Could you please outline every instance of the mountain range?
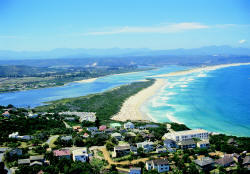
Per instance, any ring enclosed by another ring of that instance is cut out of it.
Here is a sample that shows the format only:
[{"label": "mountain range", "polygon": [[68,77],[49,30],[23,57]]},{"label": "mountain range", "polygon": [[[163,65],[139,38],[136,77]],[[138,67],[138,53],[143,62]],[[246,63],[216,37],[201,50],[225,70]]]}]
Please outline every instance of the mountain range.
[{"label": "mountain range", "polygon": [[181,49],[158,50],[153,50],[145,48],[135,49],[137,48],[120,48],[98,49],[89,49],[81,48],[75,49],[63,48],[59,48],[48,51],[16,51],[0,50],[0,60],[13,60],[34,59],[46,59],[69,58],[80,58],[103,57],[113,57],[136,56],[157,56],[168,55],[179,56],[183,55],[188,56],[188,55],[197,56],[201,55],[203,56],[207,55],[220,56],[230,56],[234,55],[241,56],[250,56],[250,48],[234,47],[225,45],[223,46],[209,46],[198,48],[189,49],[185,49],[179,48]]}]

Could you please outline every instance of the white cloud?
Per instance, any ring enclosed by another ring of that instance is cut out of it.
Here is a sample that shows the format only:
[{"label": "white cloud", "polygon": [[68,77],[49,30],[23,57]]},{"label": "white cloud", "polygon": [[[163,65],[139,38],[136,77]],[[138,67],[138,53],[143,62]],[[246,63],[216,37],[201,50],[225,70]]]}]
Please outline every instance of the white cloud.
[{"label": "white cloud", "polygon": [[113,34],[130,33],[169,33],[180,32],[189,30],[204,29],[209,28],[209,26],[198,23],[190,22],[192,23],[179,23],[171,24],[160,26],[139,27],[130,27],[128,26],[116,28],[112,28],[108,30],[92,32],[85,33],[82,35],[109,35]]},{"label": "white cloud", "polygon": [[246,40],[242,39],[243,40],[239,40],[239,44],[242,44],[246,42]]}]

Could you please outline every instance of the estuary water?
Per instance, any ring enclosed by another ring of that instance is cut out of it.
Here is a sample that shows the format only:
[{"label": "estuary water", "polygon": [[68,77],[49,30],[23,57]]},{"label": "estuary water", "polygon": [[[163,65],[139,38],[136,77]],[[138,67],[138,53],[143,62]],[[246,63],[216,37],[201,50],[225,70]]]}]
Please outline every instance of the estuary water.
[{"label": "estuary water", "polygon": [[[142,106],[141,110],[147,114],[151,118],[155,121],[160,122],[172,121],[186,124],[189,128],[203,128],[209,131],[217,132],[240,136],[250,136],[250,65],[244,65],[219,69],[211,71],[203,71],[181,76],[163,77],[166,81],[165,85],[152,97]],[[6,93],[0,94],[0,105],[5,105],[12,104],[19,107],[33,107],[41,105],[45,102],[64,98],[75,97],[100,92],[125,84],[145,79],[145,77],[150,76],[164,74],[177,71],[189,69],[188,67],[176,66],[168,66],[154,70],[116,75],[112,75],[100,78],[93,82],[87,83],[71,83],[65,86]]]}]

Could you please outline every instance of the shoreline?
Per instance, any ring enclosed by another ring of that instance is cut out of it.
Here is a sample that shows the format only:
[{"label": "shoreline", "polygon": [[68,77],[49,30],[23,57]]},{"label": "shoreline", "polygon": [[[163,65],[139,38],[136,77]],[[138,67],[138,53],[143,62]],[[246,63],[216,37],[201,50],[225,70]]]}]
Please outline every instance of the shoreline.
[{"label": "shoreline", "polygon": [[[156,78],[156,79],[155,83],[151,86],[128,98],[123,104],[121,108],[119,113],[115,115],[111,118],[112,120],[123,121],[129,121],[127,120],[136,121],[148,121],[159,122],[150,115],[142,110],[141,107],[147,100],[154,96],[155,93],[162,88],[165,84],[165,80],[159,78],[162,77],[179,76],[198,72],[205,71],[211,71],[223,68],[237,66],[246,65],[250,65],[250,63],[235,63],[231,64],[226,64],[211,66],[202,67],[194,68],[188,70],[173,72],[166,74],[159,75],[153,76],[148,76],[152,78]],[[177,119],[169,113],[167,113],[166,116],[171,122],[175,122],[181,124],[185,124]]]},{"label": "shoreline", "polygon": [[249,65],[250,65],[250,63],[235,63],[231,64],[226,64],[210,66],[200,67],[194,68],[187,70],[180,71],[174,72],[169,73],[160,75],[150,76],[148,77],[155,78],[163,77],[178,76],[185,75],[199,72],[204,71],[211,71],[223,68],[236,66]]},{"label": "shoreline", "polygon": [[119,113],[111,117],[112,120],[123,121],[131,120],[132,121],[151,121],[151,117],[150,119],[146,114],[141,111],[141,107],[144,102],[148,99],[155,94],[155,92],[159,89],[165,84],[164,81],[166,80],[162,79],[156,79],[154,83],[154,84],[147,88],[130,97],[126,100],[125,101],[122,106]]},{"label": "shoreline", "polygon": [[73,81],[76,83],[89,83],[93,82],[99,78],[88,78],[90,79],[85,79],[77,81]]}]

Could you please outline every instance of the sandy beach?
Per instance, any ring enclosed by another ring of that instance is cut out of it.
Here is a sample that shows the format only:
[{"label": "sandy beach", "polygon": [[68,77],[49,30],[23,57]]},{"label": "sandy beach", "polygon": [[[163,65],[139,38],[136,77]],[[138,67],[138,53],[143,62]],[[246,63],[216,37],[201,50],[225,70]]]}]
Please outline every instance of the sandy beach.
[{"label": "sandy beach", "polygon": [[[120,112],[112,117],[113,120],[121,121],[125,121],[129,120],[134,121],[138,120],[155,121],[155,120],[145,113],[142,113],[140,109],[143,103],[155,94],[155,92],[165,85],[164,79],[156,79],[155,83],[151,86],[143,90],[127,99],[123,104],[121,109]],[[235,63],[233,64],[227,64],[211,66],[201,67],[195,68],[188,70],[181,71],[165,74],[153,76],[149,76],[152,78],[166,77],[173,76],[179,76],[198,72],[205,71],[210,71],[222,68],[245,65],[250,65],[250,63]],[[166,117],[173,122],[179,123],[183,123],[179,121],[173,116],[169,113],[168,114],[167,112]]]},{"label": "sandy beach", "polygon": [[78,81],[74,81],[77,83],[89,83],[93,82],[99,78],[91,78],[89,79],[85,79]]},{"label": "sandy beach", "polygon": [[140,111],[141,105],[148,99],[155,94],[155,92],[161,88],[165,83],[163,82],[166,80],[162,79],[156,79],[155,83],[149,87],[145,89],[144,89],[133,96],[132,96],[126,100],[123,104],[121,109],[120,112],[112,117],[113,120],[123,121],[132,120],[130,121],[141,120],[150,120],[147,116]]},{"label": "sandy beach", "polygon": [[250,63],[236,63],[232,64],[226,64],[220,65],[210,66],[195,68],[188,70],[174,72],[166,74],[158,75],[154,76],[150,76],[150,77],[155,78],[161,77],[178,76],[190,74],[203,71],[210,71],[223,68],[235,66],[250,65]]}]

